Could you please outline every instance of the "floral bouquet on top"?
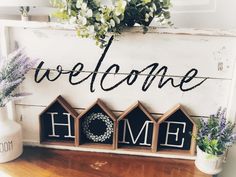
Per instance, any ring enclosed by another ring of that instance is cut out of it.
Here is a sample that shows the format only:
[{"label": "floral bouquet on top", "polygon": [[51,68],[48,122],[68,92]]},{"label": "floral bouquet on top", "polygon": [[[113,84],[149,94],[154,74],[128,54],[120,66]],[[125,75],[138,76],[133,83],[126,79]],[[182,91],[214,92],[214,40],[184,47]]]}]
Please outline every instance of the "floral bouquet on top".
[{"label": "floral bouquet on top", "polygon": [[234,127],[235,129],[235,124],[231,123],[231,122],[226,120],[226,109],[221,110],[223,109],[220,108],[217,113],[216,115],[211,115],[209,119],[200,119],[200,121],[198,127],[198,133],[196,137],[198,147],[203,151],[211,155],[216,156],[224,154],[228,148],[232,146],[236,141],[236,133],[233,133]]},{"label": "floral bouquet on top", "polygon": [[169,19],[170,17],[169,8],[171,5],[169,0],[50,0],[53,6],[58,8],[59,10],[53,14],[55,17],[63,21],[69,22],[71,24],[75,24],[77,31],[78,36],[88,38],[88,37],[96,40],[96,44],[102,47],[107,46],[107,33],[121,33],[122,28],[133,26],[136,24],[142,25],[145,33],[148,29],[147,27],[155,17],[161,24],[166,23],[170,23]]},{"label": "floral bouquet on top", "polygon": [[22,49],[20,49],[12,53],[6,58],[0,58],[0,107],[4,107],[9,101],[21,98],[29,94],[26,93],[16,93],[14,92],[17,87],[22,83],[25,78],[25,74],[35,65],[37,60],[30,60],[30,58],[25,55]]}]

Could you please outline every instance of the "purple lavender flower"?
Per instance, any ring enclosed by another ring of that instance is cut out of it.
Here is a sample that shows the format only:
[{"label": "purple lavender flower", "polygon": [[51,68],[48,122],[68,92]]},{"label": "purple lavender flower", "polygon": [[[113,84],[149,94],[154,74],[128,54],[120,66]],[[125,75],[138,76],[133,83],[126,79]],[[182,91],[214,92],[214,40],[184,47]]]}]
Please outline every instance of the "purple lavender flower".
[{"label": "purple lavender flower", "polygon": [[32,60],[24,53],[23,49],[20,49],[13,52],[5,59],[4,58],[0,59],[0,107],[5,106],[5,105],[8,101],[20,98],[27,94],[15,93],[14,94],[15,89],[22,83],[25,78],[25,74],[36,64],[37,60]]},{"label": "purple lavender flower", "polygon": [[202,118],[200,119],[199,124],[197,138],[196,136],[198,146],[203,150],[208,153],[213,155],[217,155],[221,154],[227,149],[235,143],[236,143],[236,133],[233,133],[233,128],[234,130],[235,125],[226,119],[226,109],[219,108],[216,114],[215,115],[211,115],[209,119]]}]

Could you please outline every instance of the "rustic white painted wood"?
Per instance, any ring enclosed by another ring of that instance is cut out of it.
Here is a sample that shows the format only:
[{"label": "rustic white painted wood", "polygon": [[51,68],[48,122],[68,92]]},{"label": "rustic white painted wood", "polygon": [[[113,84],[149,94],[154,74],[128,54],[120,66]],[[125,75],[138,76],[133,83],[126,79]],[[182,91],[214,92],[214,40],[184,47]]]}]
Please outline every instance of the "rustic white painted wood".
[{"label": "rustic white painted wood", "polygon": [[[68,83],[68,75],[64,75],[54,82],[50,82],[45,80],[38,84],[34,82],[33,76],[35,71],[33,70],[28,74],[25,82],[21,85],[20,90],[33,93],[33,95],[22,100],[17,103],[17,118],[23,126],[24,130],[24,138],[27,143],[33,142],[38,145],[39,137],[38,115],[46,106],[60,94],[72,104],[72,106],[81,110],[89,106],[98,98],[102,98],[105,102],[117,115],[139,99],[155,116],[161,115],[177,103],[183,104],[191,115],[196,117],[203,116],[208,116],[216,111],[219,106],[228,107],[229,115],[235,116],[235,83],[234,68],[236,57],[236,32],[232,31],[208,30],[182,29],[164,29],[150,28],[149,33],[143,36],[141,28],[135,28],[127,30],[113,42],[99,70],[94,84],[95,92],[91,93],[89,89],[91,78],[79,85],[73,86]],[[10,28],[10,39],[9,44],[11,50],[15,48],[17,42],[20,47],[25,47],[26,52],[31,56],[43,59],[45,62],[45,68],[49,68],[53,69],[59,64],[69,70],[78,62],[84,63],[84,70],[75,80],[83,78],[93,71],[103,51],[94,45],[94,41],[86,39],[78,39],[75,35],[73,26],[54,23],[24,22],[0,20],[0,24],[3,24]],[[143,82],[147,76],[148,72],[144,73],[138,77],[136,81],[133,85],[129,86],[125,83],[111,91],[107,92],[102,90],[100,86],[100,81],[102,76],[108,67],[112,64],[120,64],[120,69],[119,74],[109,74],[103,84],[107,87],[113,85],[128,75],[133,68],[139,70],[156,61],[161,66],[168,66],[167,78],[174,77],[174,82],[179,83],[185,73],[193,67],[199,70],[198,77],[191,81],[191,85],[198,83],[204,78],[208,78],[204,83],[195,89],[188,92],[183,92],[167,83],[161,90],[157,86],[161,76],[158,76],[147,91],[143,92],[141,89]],[[55,70],[50,76],[55,76]]]},{"label": "rustic white painted wood", "polygon": [[1,54],[4,58],[5,57],[8,55],[9,51],[9,34],[8,27],[4,26],[6,25],[0,24],[0,38],[1,46],[0,51],[1,49]]},{"label": "rustic white painted wood", "polygon": [[228,107],[227,112],[227,116],[230,121],[235,122],[236,122],[236,65],[234,65],[234,72],[232,77],[233,77],[232,83],[231,84],[231,88],[229,93],[229,97],[228,100],[229,98],[227,109]]},{"label": "rustic white painted wood", "polygon": [[[110,65],[115,63],[120,65],[120,73],[128,73],[133,69],[141,69],[155,62],[160,64],[159,68],[164,65],[169,67],[167,75],[183,76],[191,68],[197,68],[199,72],[198,76],[203,77],[223,78],[230,79],[232,74],[233,69],[232,68],[234,61],[234,52],[236,44],[236,40],[234,38],[226,37],[199,36],[171,34],[160,34],[156,31],[143,35],[141,32],[135,33],[124,32],[121,36],[116,37],[99,71],[104,72]],[[74,31],[63,31],[45,30],[16,28],[12,28],[10,32],[12,39],[11,47],[14,48],[15,42],[24,47],[29,55],[40,58],[45,62],[45,68],[56,68],[57,64],[61,64],[66,69],[71,70],[74,65],[78,62],[84,63],[84,70],[89,71],[93,71],[103,51],[94,45],[94,41],[85,39],[81,39],[77,37]],[[219,70],[219,65],[223,65],[221,70]]]},{"label": "rustic white painted wood", "polygon": [[[79,85],[70,85],[68,81],[68,76],[64,75],[55,82],[43,81],[39,84],[34,82],[34,70],[28,76],[24,83],[20,87],[20,91],[28,92],[32,93],[32,95],[21,100],[17,103],[29,105],[41,105],[46,106],[59,95],[61,95],[68,100],[68,101],[73,107],[82,108],[88,107],[98,98],[103,99],[109,106],[113,110],[123,111],[137,100],[139,100],[145,104],[150,112],[155,113],[164,113],[176,104],[179,103],[183,104],[191,115],[204,116],[208,116],[216,111],[219,106],[227,106],[227,98],[226,93],[228,93],[230,88],[231,82],[230,80],[209,79],[199,87],[189,92],[183,92],[178,88],[174,88],[169,84],[165,85],[161,90],[157,87],[160,77],[157,77],[148,90],[144,93],[141,88],[146,77],[145,75],[139,76],[137,80],[133,85],[129,86],[125,83],[121,84],[119,87],[107,92],[103,91],[100,86],[100,82],[102,74],[98,73],[94,86],[95,92],[91,93],[89,89],[90,85],[91,79]],[[113,85],[124,78],[127,75],[117,75],[109,74],[103,85],[108,87]],[[81,73],[78,80],[87,76],[89,73]],[[198,79],[193,80],[193,85],[201,81],[203,79]],[[178,83],[181,78],[176,77],[174,82]]]}]

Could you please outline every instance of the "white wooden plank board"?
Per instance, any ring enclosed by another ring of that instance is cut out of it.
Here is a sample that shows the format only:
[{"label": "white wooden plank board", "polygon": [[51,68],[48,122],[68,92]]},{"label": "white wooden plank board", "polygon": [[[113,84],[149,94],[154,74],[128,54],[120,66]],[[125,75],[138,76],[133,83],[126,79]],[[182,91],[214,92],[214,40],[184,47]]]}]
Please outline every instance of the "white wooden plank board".
[{"label": "white wooden plank board", "polygon": [[[116,37],[107,54],[99,70],[100,72],[104,72],[108,67],[114,63],[120,65],[120,73],[129,73],[132,69],[136,69],[140,70],[155,62],[162,66],[167,66],[168,70],[167,75],[184,76],[191,68],[195,68],[199,70],[198,77],[207,77],[228,79],[232,79],[233,67],[236,56],[236,37],[224,37],[202,36],[171,34],[148,33],[144,35],[139,33],[126,32],[120,36]],[[80,39],[76,36],[74,31],[52,30],[33,29],[11,28],[11,49],[13,50],[15,45],[15,41],[17,41],[20,47],[24,47],[30,56],[42,59],[45,63],[44,68],[56,68],[57,64],[61,64],[66,69],[70,70],[76,63],[80,62],[84,64],[84,70],[89,71],[93,71],[103,51],[94,45],[94,41],[85,39]]]},{"label": "white wooden plank board", "polygon": [[[170,28],[163,28],[152,26],[148,27],[150,33],[167,34],[182,34],[191,35],[212,36],[232,37],[236,37],[236,30],[234,29],[226,29],[228,30],[220,29],[210,29],[204,28],[206,29],[188,28],[178,28],[174,27]],[[19,27],[35,29],[41,29],[66,30],[74,30],[76,25],[72,25],[67,23],[47,22],[31,21],[11,20],[4,19],[0,19],[0,24],[9,27]],[[141,27],[137,26],[129,28],[123,30],[128,31],[132,33],[142,33],[143,31]]]},{"label": "white wooden plank board", "polygon": [[236,123],[236,64],[234,67],[234,72],[230,91],[228,95],[228,100],[229,98],[228,102],[227,109],[227,118],[231,121],[235,123]]},{"label": "white wooden plank board", "polygon": [[[94,85],[95,92],[91,93],[90,90],[90,85],[91,79],[87,80],[79,85],[71,85],[68,81],[68,75],[62,75],[58,80],[51,82],[44,80],[40,83],[34,83],[34,71],[31,71],[27,76],[27,78],[20,87],[20,91],[32,93],[32,95],[21,100],[17,103],[29,105],[39,105],[46,106],[59,95],[63,96],[71,103],[73,107],[80,108],[85,108],[89,106],[98,98],[100,98],[104,100],[112,110],[116,110],[123,111],[136,101],[139,100],[143,102],[151,113],[163,113],[165,112],[176,104],[180,103],[184,105],[191,115],[195,115],[208,116],[216,111],[219,106],[227,106],[228,98],[227,96],[229,92],[231,83],[231,80],[208,79],[201,85],[193,90],[187,92],[183,92],[178,88],[173,88],[168,82],[163,88],[159,89],[158,84],[160,77],[156,77],[152,84],[146,92],[142,91],[141,88],[146,77],[143,75],[139,76],[134,84],[129,86],[125,83],[110,91],[104,91],[101,89],[100,82],[102,75],[100,72],[97,76]],[[116,75],[110,74],[104,81],[104,86],[108,88],[124,78],[127,75]],[[195,78],[188,87],[200,82],[203,79]],[[78,78],[79,79],[86,77],[89,73],[82,73]],[[173,82],[179,83],[181,78],[175,77]]]}]

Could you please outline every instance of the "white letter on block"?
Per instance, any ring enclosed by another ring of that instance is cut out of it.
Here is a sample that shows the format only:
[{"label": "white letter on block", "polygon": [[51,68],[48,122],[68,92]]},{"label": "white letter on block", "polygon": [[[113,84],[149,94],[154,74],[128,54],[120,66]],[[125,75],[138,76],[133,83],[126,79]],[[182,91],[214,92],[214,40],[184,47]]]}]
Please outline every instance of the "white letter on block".
[{"label": "white letter on block", "polygon": [[149,123],[152,123],[152,121],[145,121],[145,122],[142,127],[139,133],[136,138],[136,139],[134,138],[129,122],[129,120],[125,119],[124,118],[124,123],[123,136],[123,140],[121,141],[119,141],[119,143],[130,144],[130,142],[128,142],[124,139],[126,139],[126,128],[127,126],[131,137],[131,139],[133,144],[137,144],[136,143],[141,135],[141,134],[143,131],[145,127],[145,134],[144,141],[143,143],[139,143],[139,145],[142,145],[151,146],[151,144],[148,144],[147,141],[148,131],[149,127]]},{"label": "white letter on block", "polygon": [[72,136],[71,132],[71,128],[70,123],[71,125],[70,118],[70,114],[68,113],[64,113],[62,114],[67,116],[67,122],[68,122],[67,124],[59,123],[55,123],[54,117],[55,119],[54,115],[58,115],[58,113],[56,112],[50,112],[46,114],[50,114],[51,115],[52,127],[52,134],[47,136],[52,137],[61,137],[58,135],[56,135],[55,130],[55,126],[67,126],[68,128],[68,135],[65,135],[64,138],[74,138],[74,136]]},{"label": "white letter on block", "polygon": [[186,123],[182,122],[164,121],[166,122],[162,122],[165,123],[167,123],[167,128],[166,133],[165,144],[159,144],[163,146],[175,147],[182,148],[184,144],[184,138],[182,138],[182,143],[180,145],[172,144],[168,144],[168,139],[169,135],[174,135],[176,138],[176,142],[178,141],[179,135],[179,129],[178,127],[176,132],[170,132],[169,129],[171,124],[178,124],[183,126],[183,133],[185,133],[186,125]]}]

